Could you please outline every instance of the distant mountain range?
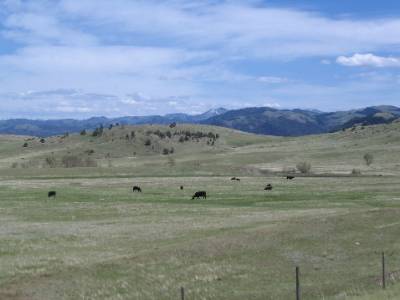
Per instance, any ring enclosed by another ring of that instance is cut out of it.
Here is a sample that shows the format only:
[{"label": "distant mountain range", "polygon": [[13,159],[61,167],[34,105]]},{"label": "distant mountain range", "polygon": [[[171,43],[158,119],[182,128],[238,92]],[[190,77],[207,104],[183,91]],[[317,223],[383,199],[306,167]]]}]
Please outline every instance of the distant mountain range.
[{"label": "distant mountain range", "polygon": [[283,136],[297,136],[332,132],[358,125],[386,124],[400,119],[400,107],[381,105],[355,110],[331,112],[323,112],[312,110],[290,109],[277,109],[266,107],[255,107],[232,110],[221,108],[210,110],[202,114],[192,115],[180,113],[176,114],[144,116],[129,116],[116,118],[96,117],[84,120],[65,119],[55,120],[38,120],[20,119],[0,120],[0,134],[34,135],[44,137],[63,134],[67,132],[78,132],[84,129],[92,130],[101,124],[105,127],[116,123],[128,125],[153,124],[188,123],[214,125],[236,129],[253,133]]},{"label": "distant mountain range", "polygon": [[332,132],[351,127],[355,125],[368,125],[389,123],[400,118],[400,108],[393,106],[386,106],[382,105],[355,110],[331,112],[326,113],[313,110],[303,110],[299,109],[287,110],[281,110],[265,107],[246,108],[237,110],[228,111],[220,115],[217,115],[202,121],[202,123],[232,128],[253,133],[284,136],[297,136]]}]

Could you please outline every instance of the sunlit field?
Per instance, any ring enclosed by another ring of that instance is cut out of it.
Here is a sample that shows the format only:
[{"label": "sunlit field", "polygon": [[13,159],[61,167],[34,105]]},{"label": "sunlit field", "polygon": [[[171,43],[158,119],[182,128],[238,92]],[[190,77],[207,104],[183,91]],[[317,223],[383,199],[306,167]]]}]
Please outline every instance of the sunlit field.
[{"label": "sunlit field", "polygon": [[[299,178],[289,181],[281,177],[241,177],[240,183],[225,177],[168,177],[25,180],[5,180],[1,182],[0,193],[1,225],[0,234],[0,291],[1,299],[180,299],[180,287],[184,287],[187,299],[288,299],[294,296],[294,266],[300,266],[302,290],[305,299],[346,299],[346,295],[355,295],[380,289],[380,253],[383,249],[389,253],[388,270],[395,271],[400,262],[398,237],[400,233],[400,177],[356,177],[358,178],[320,177]],[[191,200],[192,193],[200,189],[208,192],[207,200]],[[56,199],[47,199],[49,189],[58,191]],[[139,185],[144,192],[134,194],[131,190],[132,185]],[[275,186],[272,191],[263,191],[266,182]]]}]

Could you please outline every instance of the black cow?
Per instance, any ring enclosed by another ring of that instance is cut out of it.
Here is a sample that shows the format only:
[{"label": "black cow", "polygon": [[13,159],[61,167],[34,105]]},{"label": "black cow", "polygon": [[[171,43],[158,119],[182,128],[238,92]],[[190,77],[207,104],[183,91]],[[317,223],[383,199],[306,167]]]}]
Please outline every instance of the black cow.
[{"label": "black cow", "polygon": [[273,188],[271,184],[267,184],[267,186],[263,189],[266,190],[272,190],[272,188]]},{"label": "black cow", "polygon": [[192,200],[195,198],[199,199],[201,197],[205,199],[206,199],[206,191],[198,191],[197,193],[196,191],[192,198]]},{"label": "black cow", "polygon": [[48,194],[48,198],[52,197],[55,198],[56,196],[56,191],[49,191]]},{"label": "black cow", "polygon": [[137,191],[138,192],[142,192],[141,188],[138,186],[133,186],[133,190],[132,188],[133,192]]},{"label": "black cow", "polygon": [[231,180],[240,181],[240,178],[234,177],[232,177]]},{"label": "black cow", "polygon": [[185,189],[184,188],[181,184],[180,189],[181,190]]},{"label": "black cow", "polygon": [[288,180],[291,180],[295,178],[294,176],[286,176],[287,181]]}]

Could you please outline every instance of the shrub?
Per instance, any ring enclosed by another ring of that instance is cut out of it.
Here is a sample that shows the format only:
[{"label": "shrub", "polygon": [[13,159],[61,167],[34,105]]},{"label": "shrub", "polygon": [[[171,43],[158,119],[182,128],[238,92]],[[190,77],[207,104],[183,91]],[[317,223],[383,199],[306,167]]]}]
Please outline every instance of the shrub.
[{"label": "shrub", "polygon": [[361,170],[353,168],[351,172],[351,174],[356,176],[361,175]]},{"label": "shrub", "polygon": [[68,168],[79,167],[83,166],[83,163],[81,158],[76,155],[66,155],[62,157],[62,163],[65,168]]},{"label": "shrub", "polygon": [[151,144],[151,140],[150,139],[146,139],[144,145],[146,146],[150,146]]},{"label": "shrub", "polygon": [[296,165],[297,170],[301,173],[306,174],[304,173],[309,173],[311,169],[311,164],[308,162],[304,162],[306,161],[302,162],[301,162]]},{"label": "shrub", "polygon": [[162,154],[164,155],[168,155],[169,154],[169,150],[166,148],[164,148]]},{"label": "shrub", "polygon": [[53,156],[49,156],[45,158],[45,161],[48,166],[52,168],[56,167],[56,160]]},{"label": "shrub", "polygon": [[364,160],[367,166],[370,166],[373,162],[374,158],[372,154],[368,153],[366,153],[363,157]]},{"label": "shrub", "polygon": [[28,143],[26,141],[23,145],[23,147],[28,147]]},{"label": "shrub", "polygon": [[83,159],[77,155],[73,155],[69,154],[71,155],[66,155],[62,157],[62,163],[63,167],[67,168],[84,167],[97,167],[97,163],[94,159],[90,157],[85,157],[87,158]]},{"label": "shrub", "polygon": [[85,136],[87,133],[85,129],[81,131],[80,134],[80,135]]}]

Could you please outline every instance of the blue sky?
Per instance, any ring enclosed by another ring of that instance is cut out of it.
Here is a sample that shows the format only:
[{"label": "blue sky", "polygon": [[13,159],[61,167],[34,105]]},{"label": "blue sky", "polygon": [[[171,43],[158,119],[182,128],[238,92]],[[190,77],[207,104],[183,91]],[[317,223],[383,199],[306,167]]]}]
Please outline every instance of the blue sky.
[{"label": "blue sky", "polygon": [[0,0],[0,118],[85,118],[99,115],[112,116],[160,114],[180,112],[197,113],[216,107],[237,108],[251,106],[270,106],[280,108],[304,108],[331,111],[383,104],[400,105],[400,1],[344,0],[300,0],[296,1],[282,0],[206,0],[200,1],[178,0],[37,0],[33,1],[13,0]]}]

